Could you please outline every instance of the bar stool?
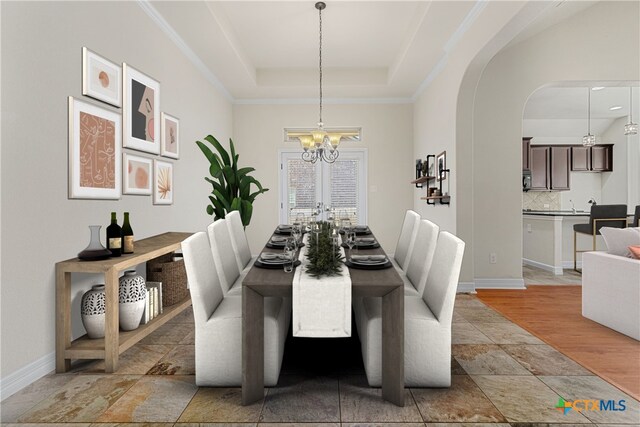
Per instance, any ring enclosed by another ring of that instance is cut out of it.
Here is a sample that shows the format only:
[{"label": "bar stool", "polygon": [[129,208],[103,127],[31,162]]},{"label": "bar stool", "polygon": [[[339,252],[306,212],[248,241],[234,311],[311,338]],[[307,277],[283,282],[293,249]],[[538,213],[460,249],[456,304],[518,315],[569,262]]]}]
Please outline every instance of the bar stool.
[{"label": "bar stool", "polygon": [[634,216],[633,218],[633,222],[631,223],[631,227],[640,227],[640,205],[637,205],[635,208]]},{"label": "bar stool", "polygon": [[574,271],[581,271],[577,269],[577,252],[586,252],[589,250],[577,250],[577,234],[580,233],[593,236],[593,241],[592,250],[596,250],[596,236],[600,234],[600,228],[604,227],[625,228],[627,225],[627,205],[591,205],[590,219],[588,224],[576,224],[573,226],[574,230]]}]

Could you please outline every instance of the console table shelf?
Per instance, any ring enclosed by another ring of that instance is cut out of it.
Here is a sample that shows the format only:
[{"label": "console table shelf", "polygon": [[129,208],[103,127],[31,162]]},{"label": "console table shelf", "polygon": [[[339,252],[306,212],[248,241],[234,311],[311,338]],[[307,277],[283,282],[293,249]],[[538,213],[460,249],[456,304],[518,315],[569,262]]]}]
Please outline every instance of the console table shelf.
[{"label": "console table shelf", "polygon": [[[169,232],[135,242],[137,251],[133,254],[97,261],[83,261],[76,258],[56,263],[56,373],[69,371],[71,359],[105,359],[105,372],[111,373],[117,371],[119,354],[123,352],[170,320],[181,312],[191,304],[190,298],[165,308],[164,313],[145,324],[132,331],[119,331],[118,282],[120,272],[152,259],[180,248],[181,242],[193,233]],[[101,339],[90,339],[84,336],[71,342],[71,273],[97,273],[104,274],[105,290],[105,337]]]}]

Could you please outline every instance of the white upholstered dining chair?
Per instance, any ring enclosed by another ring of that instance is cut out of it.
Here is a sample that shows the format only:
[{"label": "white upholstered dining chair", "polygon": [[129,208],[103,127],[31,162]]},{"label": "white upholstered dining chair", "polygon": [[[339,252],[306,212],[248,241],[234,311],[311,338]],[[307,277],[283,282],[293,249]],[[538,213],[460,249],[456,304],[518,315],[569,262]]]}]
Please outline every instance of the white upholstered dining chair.
[{"label": "white upholstered dining chair", "polygon": [[[195,373],[196,385],[201,386],[233,387],[242,385],[242,296],[224,296],[220,285],[219,278],[212,256],[209,240],[206,233],[199,231],[182,242],[182,247],[194,314],[195,328]],[[288,329],[288,311],[281,298],[266,298],[264,304],[264,381],[266,386],[273,386],[277,384],[283,357],[284,346]]]},{"label": "white upholstered dining chair", "polygon": [[232,239],[225,219],[219,219],[208,225],[207,230],[211,248],[210,248],[224,295],[241,295],[241,271],[237,262],[235,252],[232,248]]},{"label": "white upholstered dining chair", "polygon": [[246,234],[239,211],[228,212],[225,218],[230,234],[232,247],[235,254],[238,265],[240,271],[242,271],[249,266],[255,261],[255,257],[252,257]]},{"label": "white upholstered dining chair", "polygon": [[[449,387],[451,383],[451,327],[455,297],[464,250],[464,242],[448,232],[441,232],[438,237],[435,253],[422,296],[405,296],[405,334],[404,338],[405,374],[405,386],[410,387]],[[379,388],[382,379],[381,364],[382,310],[381,298],[363,298],[363,310],[361,324],[358,329],[367,379],[370,386]]]},{"label": "white upholstered dining chair", "polygon": [[396,267],[402,271],[406,270],[416,239],[416,236],[420,219],[420,215],[411,210],[407,210],[404,219],[401,230],[396,247],[393,261]]}]

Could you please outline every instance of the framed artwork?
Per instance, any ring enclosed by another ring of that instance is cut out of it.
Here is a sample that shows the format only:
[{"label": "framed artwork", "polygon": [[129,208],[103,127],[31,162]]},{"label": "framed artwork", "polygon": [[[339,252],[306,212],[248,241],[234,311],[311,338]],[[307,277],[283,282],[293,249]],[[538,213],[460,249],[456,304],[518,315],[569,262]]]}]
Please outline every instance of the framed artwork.
[{"label": "framed artwork", "polygon": [[119,114],[91,104],[69,97],[68,101],[69,177],[69,198],[76,199],[119,199],[121,194],[121,118]]},{"label": "framed artwork", "polygon": [[82,94],[112,105],[118,107],[122,106],[122,71],[121,67],[110,61],[102,57],[85,47],[82,47],[82,62],[83,66],[82,79]]},{"label": "framed artwork", "polygon": [[124,99],[123,106],[123,147],[155,154],[160,154],[160,140],[159,136],[160,114],[159,108],[160,102],[160,83],[123,62]]},{"label": "framed artwork", "polygon": [[170,157],[175,159],[179,159],[179,119],[163,112],[161,114],[161,156]]},{"label": "framed artwork", "polygon": [[437,175],[436,177],[437,181],[444,180],[446,179],[446,174],[442,174],[441,172],[446,169],[446,151],[442,152],[436,156],[436,166],[437,172],[436,170]]},{"label": "framed artwork", "polygon": [[123,153],[123,194],[144,195],[151,195],[152,189],[153,174],[152,165],[152,159],[133,155],[128,153]]},{"label": "framed artwork", "polygon": [[153,203],[157,205],[169,205],[173,204],[173,163],[154,159],[154,180],[153,199]]}]

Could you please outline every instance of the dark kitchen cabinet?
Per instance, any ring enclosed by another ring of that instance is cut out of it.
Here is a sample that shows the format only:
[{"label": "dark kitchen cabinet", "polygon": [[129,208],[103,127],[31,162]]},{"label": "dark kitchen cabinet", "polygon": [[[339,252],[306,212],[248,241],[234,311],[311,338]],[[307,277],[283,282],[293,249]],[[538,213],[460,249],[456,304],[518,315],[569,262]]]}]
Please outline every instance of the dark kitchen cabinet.
[{"label": "dark kitchen cabinet", "polygon": [[522,142],[522,169],[525,170],[530,170],[530,142],[532,138],[530,137],[523,137]]},{"label": "dark kitchen cabinet", "polygon": [[531,146],[529,152],[530,154],[529,159],[531,174],[531,190],[549,190],[550,188],[549,159],[550,147],[546,146]]},{"label": "dark kitchen cabinet", "polygon": [[609,144],[607,145],[598,145],[590,147],[574,146],[571,149],[571,171],[592,171],[596,172],[609,171],[613,171],[613,166],[612,162],[613,158],[613,146]]},{"label": "dark kitchen cabinet", "polygon": [[551,189],[561,191],[570,189],[570,147],[564,146],[550,146],[550,179]]},{"label": "dark kitchen cabinet", "polygon": [[530,146],[530,153],[531,185],[531,190],[536,191],[541,191],[550,190],[561,191],[570,189],[570,147],[566,146]]}]

